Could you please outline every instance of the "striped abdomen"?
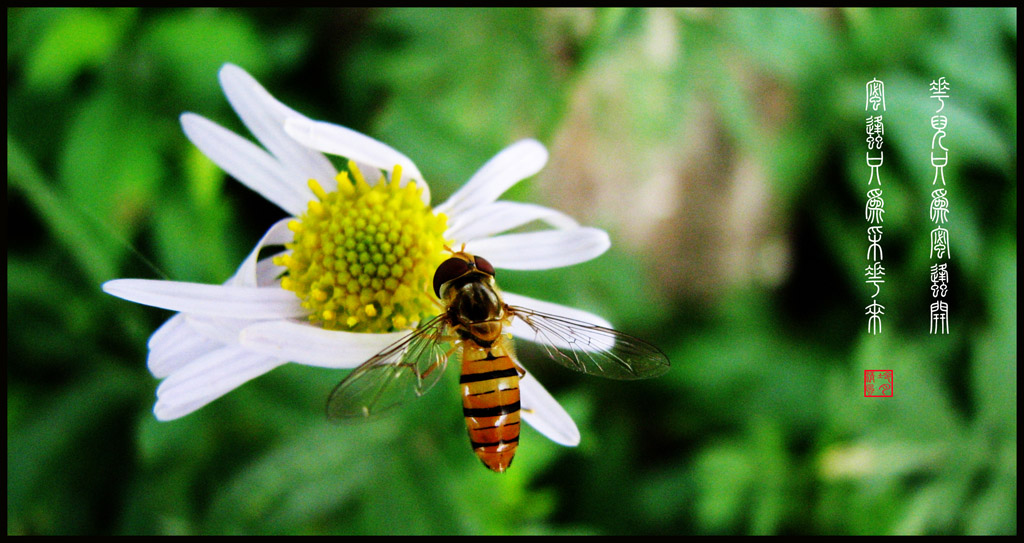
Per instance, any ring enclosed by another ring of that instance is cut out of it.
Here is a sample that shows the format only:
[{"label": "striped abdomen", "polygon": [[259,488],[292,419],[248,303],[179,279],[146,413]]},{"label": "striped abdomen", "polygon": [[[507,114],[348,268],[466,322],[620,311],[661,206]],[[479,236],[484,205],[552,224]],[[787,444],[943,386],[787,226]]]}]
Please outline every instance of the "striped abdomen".
[{"label": "striped abdomen", "polygon": [[511,463],[518,444],[520,429],[520,408],[519,375],[513,360],[499,341],[487,349],[470,340],[464,342],[462,372],[460,382],[463,398],[463,410],[473,450],[487,467],[497,472],[503,472]]}]

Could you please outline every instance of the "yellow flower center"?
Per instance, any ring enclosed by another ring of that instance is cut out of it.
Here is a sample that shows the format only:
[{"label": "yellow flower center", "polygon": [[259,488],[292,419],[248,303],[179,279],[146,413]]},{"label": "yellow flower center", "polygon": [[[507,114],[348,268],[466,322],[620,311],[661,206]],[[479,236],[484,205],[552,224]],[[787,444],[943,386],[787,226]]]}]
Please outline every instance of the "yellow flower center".
[{"label": "yellow flower center", "polygon": [[361,332],[387,332],[409,328],[427,317],[439,313],[431,294],[433,273],[443,260],[447,217],[442,214],[436,214],[422,201],[420,188],[413,181],[400,188],[401,167],[396,165],[390,182],[383,177],[373,186],[368,185],[355,163],[350,161],[348,166],[351,173],[343,171],[337,177],[339,191],[328,193],[313,179],[308,183],[317,198],[300,218],[288,224],[294,235],[293,242],[285,245],[292,253],[275,258],[275,263],[287,267],[287,275],[281,281],[282,287],[295,293],[310,312],[309,321],[328,329]]}]

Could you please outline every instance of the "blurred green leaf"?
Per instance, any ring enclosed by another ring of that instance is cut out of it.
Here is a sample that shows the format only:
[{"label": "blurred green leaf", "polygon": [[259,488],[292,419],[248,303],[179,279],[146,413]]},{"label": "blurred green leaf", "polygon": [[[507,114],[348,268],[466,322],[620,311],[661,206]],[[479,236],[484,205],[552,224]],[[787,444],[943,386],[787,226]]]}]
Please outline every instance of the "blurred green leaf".
[{"label": "blurred green leaf", "polygon": [[793,83],[813,76],[826,66],[835,65],[835,54],[840,48],[824,16],[809,10],[787,9],[729,9],[722,14],[721,30],[729,39],[736,40],[738,46],[763,65],[764,70]]},{"label": "blurred green leaf", "polygon": [[979,409],[979,423],[997,428],[1016,427],[1017,384],[1017,331],[1016,327],[1017,305],[1016,241],[1002,238],[995,242],[991,258],[987,259],[988,277],[985,283],[986,296],[989,301],[991,326],[983,333],[978,334],[975,344],[975,362],[972,366],[972,387],[974,399]]},{"label": "blurred green leaf", "polygon": [[202,9],[161,11],[146,29],[139,46],[150,54],[158,67],[167,72],[181,95],[191,97],[190,102],[197,111],[205,104],[215,104],[222,99],[216,74],[224,63],[231,62],[244,67],[248,71],[258,77],[267,71],[267,53],[264,47],[265,42],[256,32],[251,19],[245,16],[245,10],[234,10],[206,8]]},{"label": "blurred green leaf", "polygon": [[56,185],[44,177],[37,167],[19,146],[15,138],[8,134],[7,143],[7,156],[8,180],[15,187],[20,189],[51,231],[51,235],[64,246],[64,250],[74,258],[95,284],[115,276],[117,248],[106,238],[96,233],[95,225],[82,215],[81,209],[72,204],[55,189]]},{"label": "blurred green leaf", "polygon": [[[80,500],[82,493],[88,493],[94,485],[107,487],[103,480],[113,470],[123,466],[116,437],[111,434],[110,420],[112,415],[125,409],[130,400],[136,397],[135,382],[124,371],[107,368],[92,371],[70,386],[61,387],[46,394],[46,406],[18,425],[8,429],[8,531],[19,533],[53,532],[60,533],[80,533],[95,529],[96,514],[105,504]],[[96,367],[98,360],[95,356],[79,358],[82,365]],[[33,391],[20,386],[12,392],[16,395],[37,395]],[[57,511],[68,511],[60,516]]]},{"label": "blurred green leaf", "polygon": [[695,462],[695,484],[704,490],[697,504],[696,512],[699,525],[706,531],[715,532],[727,530],[741,521],[743,510],[749,507],[750,489],[757,474],[755,465],[740,444],[710,446]]},{"label": "blurred green leaf", "polygon": [[[233,213],[225,201],[213,202],[207,207],[190,207],[179,198],[173,198],[158,208],[152,218],[154,225],[154,235],[159,247],[159,259],[168,276],[176,280],[221,283],[230,276],[251,249],[237,230],[230,227]],[[248,235],[253,245],[262,232],[253,232]]]},{"label": "blurred green leaf", "polygon": [[559,82],[548,63],[541,36],[527,30],[537,25],[543,14],[539,11],[500,9],[438,10],[382,10],[372,22],[382,40],[367,41],[349,69],[353,77],[345,80],[345,88],[362,104],[373,105],[375,89],[388,88],[388,99],[377,118],[375,135],[414,159],[435,189],[434,201],[440,202],[464,182],[484,162],[509,143],[525,137],[545,137],[536,132],[559,101]]},{"label": "blurred green leaf", "polygon": [[31,89],[43,92],[64,92],[73,79],[82,71],[101,65],[113,54],[120,45],[124,35],[135,18],[137,11],[131,8],[108,9],[90,8],[85,9],[51,8],[44,11],[47,22],[25,61],[25,82]]},{"label": "blurred green leaf", "polygon": [[146,210],[152,203],[158,183],[162,179],[160,158],[157,152],[160,142],[153,139],[147,114],[130,109],[130,103],[115,87],[104,87],[94,99],[86,101],[70,124],[69,132],[58,163],[59,178],[75,207],[101,222],[121,239],[131,239],[140,221],[146,218]]}]

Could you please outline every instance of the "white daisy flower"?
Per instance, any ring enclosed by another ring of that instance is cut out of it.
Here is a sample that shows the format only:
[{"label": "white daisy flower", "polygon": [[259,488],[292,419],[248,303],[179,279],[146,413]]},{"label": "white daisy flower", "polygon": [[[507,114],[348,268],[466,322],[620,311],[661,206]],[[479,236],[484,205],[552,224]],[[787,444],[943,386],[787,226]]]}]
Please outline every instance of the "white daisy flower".
[{"label": "white daisy flower", "polygon": [[[605,231],[581,226],[559,210],[497,199],[514,184],[537,173],[547,161],[547,150],[535,140],[518,141],[495,156],[447,201],[431,209],[428,185],[411,159],[375,139],[340,126],[310,120],[276,100],[243,69],[227,63],[220,71],[220,82],[233,107],[264,149],[198,115],[187,112],[180,117],[187,138],[229,174],[283,209],[290,217],[273,224],[232,277],[222,285],[120,278],[103,284],[105,292],[138,303],[178,311],[149,340],[148,367],[160,379],[154,413],[159,420],[172,420],[193,412],[244,383],[287,362],[334,368],[354,368],[403,336],[420,321],[439,312],[431,287],[433,272],[445,257],[444,244],[484,256],[498,269],[537,270],[567,266],[595,258],[611,246]],[[529,373],[520,381],[524,419],[544,435],[563,445],[576,445],[581,437],[570,416]],[[608,327],[606,320],[586,312],[505,292],[505,302]],[[502,233],[536,220],[552,228],[525,233]],[[340,173],[320,151],[349,158],[348,168]],[[286,250],[273,257],[259,259],[261,248],[284,245]],[[510,333],[535,341],[530,327],[512,325]]]}]

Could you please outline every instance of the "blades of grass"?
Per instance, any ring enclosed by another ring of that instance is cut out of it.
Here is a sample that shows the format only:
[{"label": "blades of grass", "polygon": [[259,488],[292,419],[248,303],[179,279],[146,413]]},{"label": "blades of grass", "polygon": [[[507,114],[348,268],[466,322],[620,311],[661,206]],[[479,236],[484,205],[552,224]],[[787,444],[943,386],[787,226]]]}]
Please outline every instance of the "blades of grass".
[{"label": "blades of grass", "polygon": [[7,162],[8,180],[14,187],[22,192],[56,239],[68,252],[76,263],[97,287],[102,282],[115,276],[116,268],[112,255],[115,250],[109,240],[96,235],[88,220],[55,189],[53,183],[47,179],[10,133],[7,137]]}]

